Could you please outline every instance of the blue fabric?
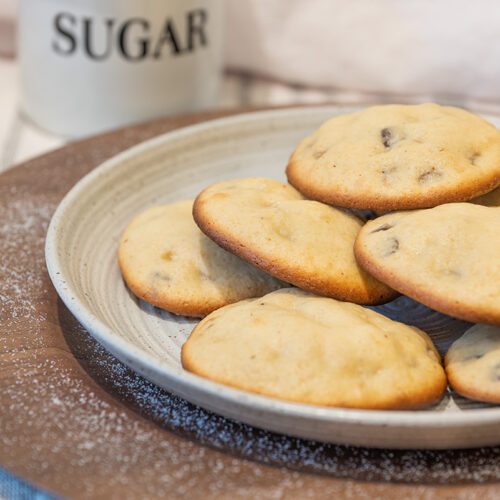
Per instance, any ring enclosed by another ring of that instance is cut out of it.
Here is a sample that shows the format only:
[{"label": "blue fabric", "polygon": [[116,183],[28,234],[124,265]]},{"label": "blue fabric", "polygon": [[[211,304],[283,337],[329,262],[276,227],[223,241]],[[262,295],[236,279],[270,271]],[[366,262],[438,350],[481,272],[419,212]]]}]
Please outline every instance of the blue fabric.
[{"label": "blue fabric", "polygon": [[2,469],[0,469],[0,500],[56,500],[56,497],[50,496],[35,489],[29,485]]}]

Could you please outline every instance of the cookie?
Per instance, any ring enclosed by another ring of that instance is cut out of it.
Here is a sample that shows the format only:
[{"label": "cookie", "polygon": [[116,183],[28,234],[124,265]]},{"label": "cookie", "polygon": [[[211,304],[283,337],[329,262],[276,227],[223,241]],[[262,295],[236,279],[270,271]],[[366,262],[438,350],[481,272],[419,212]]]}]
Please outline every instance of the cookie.
[{"label": "cookie", "polygon": [[367,223],[360,232],[355,244],[355,253],[359,263],[372,274],[397,290],[441,312],[469,321],[500,325],[500,207],[486,207],[469,203],[444,204],[431,209],[391,213]]},{"label": "cookie", "polygon": [[154,305],[180,315],[202,317],[220,307],[247,298],[260,296],[287,285],[257,269],[216,245],[199,230],[192,218],[192,201],[182,201],[166,206],[157,206],[149,209],[135,218],[124,231],[119,245],[118,258],[122,274],[129,288],[140,298]]},{"label": "cookie", "polygon": [[457,340],[452,344],[445,357],[446,371],[450,385],[459,393],[469,398],[492,403],[500,403],[500,328],[492,326],[477,324],[467,331]]},{"label": "cookie", "polygon": [[[467,202],[485,206],[500,207],[500,187],[478,197],[472,199]],[[375,212],[358,210],[362,214],[367,213],[363,217],[359,216],[364,220],[370,220],[388,213],[388,211],[373,211]]]},{"label": "cookie", "polygon": [[353,252],[353,246],[356,236],[363,224],[358,218],[343,211],[315,201],[305,200],[303,196],[291,186],[274,180],[261,178],[248,178],[222,182],[208,187],[196,198],[193,211],[194,219],[204,233],[224,248],[261,269],[276,277],[306,290],[319,294],[363,304],[383,303],[395,297],[395,292],[363,271],[356,262]]},{"label": "cookie", "polygon": [[500,133],[492,124],[465,110],[433,104],[418,105],[388,105],[371,107],[359,112],[334,118],[326,122],[315,132],[301,142],[291,156],[286,171],[289,182],[308,197],[333,205],[376,210],[390,210],[431,207],[444,203],[468,200],[492,190],[500,184]]},{"label": "cookie", "polygon": [[220,383],[251,392],[290,401],[317,405],[373,409],[411,409],[427,406],[440,398],[446,387],[446,379],[438,353],[429,337],[421,330],[394,321],[370,309],[354,304],[318,296],[296,289],[282,289],[258,299],[250,299],[221,308],[208,316],[197,325],[182,348],[182,365],[187,370]]}]

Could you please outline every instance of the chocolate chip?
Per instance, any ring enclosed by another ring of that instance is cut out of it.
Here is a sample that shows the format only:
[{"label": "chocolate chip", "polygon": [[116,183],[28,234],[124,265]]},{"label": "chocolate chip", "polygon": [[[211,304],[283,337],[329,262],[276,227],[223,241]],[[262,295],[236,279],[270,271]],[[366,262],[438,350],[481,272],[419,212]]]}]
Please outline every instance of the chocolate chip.
[{"label": "chocolate chip", "polygon": [[474,152],[469,156],[469,160],[472,165],[476,165],[476,161],[481,155],[481,154],[477,152]]},{"label": "chocolate chip", "polygon": [[393,225],[386,223],[375,229],[376,230],[371,231],[371,233],[375,233],[381,231],[385,231],[390,229],[394,226]]},{"label": "chocolate chip", "polygon": [[380,133],[382,142],[383,144],[386,148],[390,148],[392,144],[391,145],[392,134],[390,129],[388,128],[383,128]]},{"label": "chocolate chip", "polygon": [[434,167],[424,171],[418,178],[419,183],[423,184],[424,183],[435,181],[441,177],[443,176],[442,172],[438,170]]},{"label": "chocolate chip", "polygon": [[382,257],[387,257],[395,253],[399,248],[399,241],[395,238],[389,238],[389,239],[385,241],[384,250],[382,254]]},{"label": "chocolate chip", "polygon": [[477,353],[479,354],[474,354],[467,357],[463,359],[463,362],[467,362],[472,361],[479,359],[484,356],[484,353]]},{"label": "chocolate chip", "polygon": [[327,150],[319,150],[314,152],[313,153],[313,158],[318,159],[319,159],[325,154]]}]

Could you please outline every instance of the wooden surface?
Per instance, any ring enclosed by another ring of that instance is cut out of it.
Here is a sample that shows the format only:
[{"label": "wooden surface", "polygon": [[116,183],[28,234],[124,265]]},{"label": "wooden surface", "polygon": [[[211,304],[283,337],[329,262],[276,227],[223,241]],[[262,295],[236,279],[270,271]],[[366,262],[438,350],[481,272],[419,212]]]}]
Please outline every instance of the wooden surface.
[{"label": "wooden surface", "polygon": [[64,497],[77,498],[336,498],[498,498],[500,494],[500,448],[437,452],[373,450],[317,443],[270,433],[228,420],[196,407],[153,385],[127,368],[101,348],[77,322],[58,298],[46,272],[44,261],[44,236],[51,216],[61,198],[76,181],[106,158],[136,143],[163,132],[213,116],[206,114],[159,120],[78,142],[7,171],[0,178],[0,465],[38,487]]}]

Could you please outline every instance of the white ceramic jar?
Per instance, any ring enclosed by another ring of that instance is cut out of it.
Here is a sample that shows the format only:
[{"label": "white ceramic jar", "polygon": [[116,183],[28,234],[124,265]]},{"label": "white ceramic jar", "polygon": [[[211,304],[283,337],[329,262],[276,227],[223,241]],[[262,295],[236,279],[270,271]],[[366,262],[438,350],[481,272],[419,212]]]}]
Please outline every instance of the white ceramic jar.
[{"label": "white ceramic jar", "polygon": [[67,136],[84,136],[122,125],[168,114],[205,109],[216,105],[222,69],[222,48],[223,0],[21,0],[19,7],[19,24],[18,47],[21,69],[21,95],[23,110],[35,123],[52,132]]}]

